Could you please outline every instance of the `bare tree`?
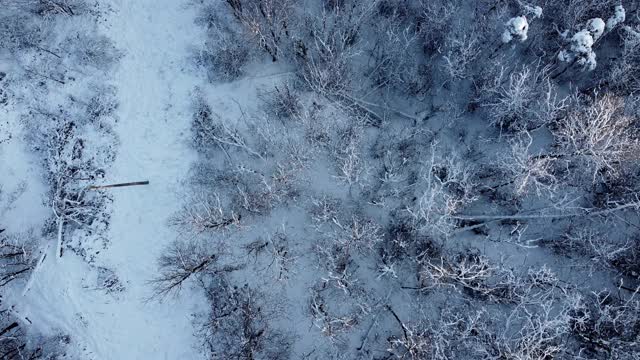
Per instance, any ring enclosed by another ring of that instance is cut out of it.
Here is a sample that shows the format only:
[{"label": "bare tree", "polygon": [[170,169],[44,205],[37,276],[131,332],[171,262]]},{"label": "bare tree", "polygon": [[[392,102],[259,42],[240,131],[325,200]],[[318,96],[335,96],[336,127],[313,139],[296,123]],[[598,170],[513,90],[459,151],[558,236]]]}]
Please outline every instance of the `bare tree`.
[{"label": "bare tree", "polygon": [[367,167],[360,148],[361,140],[360,140],[362,129],[356,126],[347,129],[338,142],[334,155],[337,163],[337,174],[335,177],[339,180],[347,184],[351,190],[353,186],[362,186],[365,180],[365,176],[367,172]]},{"label": "bare tree", "polygon": [[560,154],[578,162],[591,172],[593,181],[601,174],[617,176],[620,164],[636,158],[638,149],[638,138],[633,128],[633,120],[624,113],[624,104],[623,100],[608,94],[603,95],[595,94],[593,98],[583,97],[579,98],[581,104],[576,110],[569,113],[564,119],[560,120],[553,132]]},{"label": "bare tree", "polygon": [[344,335],[355,329],[364,315],[369,314],[368,306],[360,304],[353,307],[351,303],[346,303],[335,305],[332,301],[322,294],[322,289],[312,289],[309,302],[309,310],[313,319],[314,326],[333,344],[339,344],[345,342]]},{"label": "bare tree", "polygon": [[239,224],[241,216],[229,210],[225,209],[217,192],[210,195],[205,195],[195,196],[191,199],[187,200],[182,210],[171,218],[170,225],[177,227],[196,234],[208,231],[224,231],[231,226]]},{"label": "bare tree", "polygon": [[352,106],[354,102],[346,97],[353,93],[359,85],[354,82],[353,63],[362,53],[360,31],[373,12],[379,0],[366,3],[355,2],[346,6],[333,5],[323,11],[320,16],[309,14],[305,20],[310,24],[311,36],[302,40],[298,54],[302,69],[300,75],[306,85],[313,91],[334,101],[338,100]]},{"label": "bare tree", "polygon": [[294,2],[290,0],[226,0],[234,16],[242,25],[249,36],[253,37],[255,42],[269,54],[275,63],[284,51],[283,47],[291,46],[287,42],[290,38],[290,28],[292,24],[290,19],[292,16]]},{"label": "bare tree", "polygon": [[65,335],[44,336],[31,330],[26,329],[24,325],[14,316],[14,312],[9,309],[4,309],[0,311],[0,356],[4,359],[37,359],[50,360],[65,356],[65,348],[70,342],[70,338]]},{"label": "bare tree", "polygon": [[538,196],[553,194],[559,182],[555,174],[554,168],[556,159],[553,155],[543,154],[541,150],[538,154],[532,153],[531,149],[533,142],[533,138],[529,132],[523,131],[521,136],[511,141],[511,151],[502,157],[499,161],[500,166],[512,179],[515,189],[515,195],[520,196],[533,192]]},{"label": "bare tree", "polygon": [[282,314],[275,304],[267,302],[264,295],[246,285],[240,286],[233,286],[222,276],[218,276],[206,287],[209,303],[209,311],[204,322],[200,326],[198,331],[210,359],[228,359],[247,360],[258,359],[275,360],[288,358],[292,345],[290,335],[273,327],[270,323]]},{"label": "bare tree", "polygon": [[488,258],[471,253],[467,254],[461,254],[455,258],[446,260],[442,256],[438,262],[426,259],[421,266],[419,274],[419,280],[422,289],[432,289],[443,286],[460,286],[467,289],[473,290],[487,295],[493,290],[485,285],[488,280],[495,274],[497,268],[489,262]]},{"label": "bare tree", "polygon": [[619,297],[612,294],[608,291],[594,292],[586,296],[576,294],[571,297],[568,306],[571,330],[583,347],[582,351],[587,356],[592,356],[598,358],[633,358],[628,355],[637,353],[640,349],[637,339],[640,333],[640,301],[638,297],[640,288],[631,291],[630,296]]},{"label": "bare tree", "polygon": [[609,76],[609,80],[613,87],[621,91],[625,94],[634,92],[638,90],[640,75],[637,65],[640,61],[640,32],[638,27],[624,26],[620,32],[623,42],[622,49],[622,53],[619,60],[614,63]]},{"label": "bare tree", "polygon": [[29,234],[14,236],[5,235],[4,230],[0,234],[0,288],[16,280],[27,277],[35,265],[34,248],[33,242],[28,240]]},{"label": "bare tree", "polygon": [[392,337],[389,339],[390,345],[388,351],[393,354],[394,358],[401,359],[405,359],[418,360],[430,358],[433,351],[432,337],[433,336],[430,330],[419,326],[408,326],[401,322],[403,336],[399,337]]},{"label": "bare tree", "polygon": [[[569,318],[565,312],[556,312],[552,302],[544,302],[539,305],[537,311],[524,308],[516,308],[506,321],[507,330],[501,336],[493,337],[489,333],[484,336],[484,346],[477,350],[482,356],[488,357],[493,356],[500,358],[545,360],[563,354],[566,350],[566,335],[569,331]],[[510,329],[513,335],[507,333]]]},{"label": "bare tree", "polygon": [[454,25],[457,15],[460,10],[460,4],[454,1],[442,0],[444,1],[423,1],[419,1],[418,19],[417,24],[419,27],[419,32],[423,41],[422,43],[426,50],[432,53],[438,51],[446,46],[448,35]]},{"label": "bare tree", "polygon": [[105,195],[101,190],[90,190],[87,185],[82,186],[82,182],[98,179],[104,174],[95,164],[95,159],[84,153],[84,141],[77,133],[77,126],[74,122],[53,117],[53,129],[41,129],[39,141],[46,147],[45,167],[49,175],[49,180],[51,188],[50,200],[52,209],[57,223],[57,242],[56,257],[62,256],[63,238],[66,226],[70,225],[81,228],[94,222],[102,220]]},{"label": "bare tree", "polygon": [[382,241],[381,227],[371,220],[361,218],[357,216],[352,216],[350,220],[344,222],[334,219],[333,221],[337,228],[337,232],[335,236],[335,240],[338,247],[347,253],[353,250],[363,252],[373,250],[376,245]]},{"label": "bare tree", "polygon": [[529,66],[524,66],[519,70],[515,70],[511,71],[504,67],[500,66],[495,76],[482,86],[481,91],[481,106],[486,107],[489,111],[491,120],[491,124],[503,128],[527,128],[537,109],[536,105],[539,104],[539,88],[547,82],[546,70],[536,67],[532,70]]},{"label": "bare tree", "polygon": [[161,299],[169,295],[179,293],[183,285],[188,279],[209,273],[222,275],[225,273],[235,271],[243,267],[241,265],[225,264],[220,261],[220,257],[224,252],[221,244],[206,244],[201,241],[195,240],[190,240],[182,241],[178,240],[173,242],[164,252],[158,261],[159,268],[159,274],[149,282],[153,285],[153,297]]},{"label": "bare tree", "polygon": [[445,71],[452,81],[469,78],[471,67],[475,59],[479,56],[481,51],[480,47],[480,40],[475,32],[468,33],[461,31],[451,31],[448,36],[445,44],[446,54],[443,58],[444,60],[443,66]]},{"label": "bare tree", "polygon": [[464,206],[472,202],[477,197],[474,193],[474,183],[472,175],[472,169],[466,166],[461,159],[451,153],[445,158],[439,154],[434,143],[431,147],[430,157],[424,165],[422,172],[422,177],[417,198],[415,204],[406,208],[412,219],[416,228],[429,234],[447,236],[455,226],[456,221],[454,217]]},{"label": "bare tree", "polygon": [[266,111],[272,116],[278,118],[295,119],[300,116],[302,110],[301,97],[296,88],[290,82],[286,82],[283,84],[274,86],[273,90],[262,95],[262,99],[266,107]]},{"label": "bare tree", "polygon": [[[424,95],[431,85],[430,67],[428,63],[421,61],[422,36],[412,22],[407,23],[393,16],[386,20],[386,26],[382,26],[378,29],[379,33],[376,37],[376,43],[370,51],[372,59],[370,67],[371,71],[368,75],[379,88],[389,87],[410,95]],[[389,6],[399,6],[398,1],[394,5]]]},{"label": "bare tree", "polygon": [[251,58],[251,54],[246,39],[231,28],[220,14],[220,9],[216,6],[204,9],[205,15],[199,20],[203,21],[207,28],[207,39],[203,48],[195,54],[195,59],[198,64],[204,67],[210,81],[222,80],[223,81],[231,81],[236,79],[241,76],[243,72],[243,68]]},{"label": "bare tree", "polygon": [[228,122],[213,111],[207,103],[198,94],[198,90],[196,89],[195,111],[192,123],[192,130],[194,143],[198,149],[205,149],[216,146],[223,150],[228,157],[230,156],[226,148],[235,148],[243,150],[252,155],[257,157],[263,160],[263,156],[257,152],[251,147],[243,134],[233,125],[228,124]]}]

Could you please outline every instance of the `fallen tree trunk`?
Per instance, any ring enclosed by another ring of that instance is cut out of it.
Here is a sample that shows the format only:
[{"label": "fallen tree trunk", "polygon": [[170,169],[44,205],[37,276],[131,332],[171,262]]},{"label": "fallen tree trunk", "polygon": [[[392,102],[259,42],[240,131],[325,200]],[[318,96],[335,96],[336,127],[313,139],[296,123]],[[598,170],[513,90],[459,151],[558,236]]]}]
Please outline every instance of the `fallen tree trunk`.
[{"label": "fallen tree trunk", "polygon": [[133,186],[148,185],[150,181],[140,181],[136,182],[120,183],[115,184],[105,185],[96,185],[90,186],[86,189],[91,190],[102,189],[109,188],[122,187]]}]

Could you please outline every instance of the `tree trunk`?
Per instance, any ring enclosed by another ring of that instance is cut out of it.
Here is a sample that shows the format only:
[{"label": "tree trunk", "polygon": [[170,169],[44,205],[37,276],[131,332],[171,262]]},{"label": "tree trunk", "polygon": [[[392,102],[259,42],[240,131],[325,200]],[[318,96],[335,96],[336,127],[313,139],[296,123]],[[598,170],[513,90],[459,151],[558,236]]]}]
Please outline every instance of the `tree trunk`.
[{"label": "tree trunk", "polygon": [[55,257],[56,259],[60,257],[62,257],[62,242],[63,238],[64,220],[63,218],[59,218],[58,221],[57,241],[56,248]]}]

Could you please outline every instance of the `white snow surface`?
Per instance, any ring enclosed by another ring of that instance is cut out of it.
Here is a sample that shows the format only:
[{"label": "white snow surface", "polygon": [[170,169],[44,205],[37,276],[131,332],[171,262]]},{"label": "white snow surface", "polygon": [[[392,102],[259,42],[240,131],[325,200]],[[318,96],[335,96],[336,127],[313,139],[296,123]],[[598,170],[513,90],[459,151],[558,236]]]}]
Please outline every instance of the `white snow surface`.
[{"label": "white snow surface", "polygon": [[505,24],[506,28],[501,37],[503,43],[509,43],[515,38],[522,42],[527,40],[528,36],[528,31],[529,25],[527,20],[525,16],[518,16],[513,18],[512,18]]},{"label": "white snow surface", "polygon": [[586,28],[593,38],[594,41],[597,41],[604,32],[605,28],[605,22],[600,18],[593,18],[588,21],[588,23],[587,21]]},{"label": "white snow surface", "polygon": [[111,0],[112,11],[102,29],[124,54],[113,81],[119,93],[118,123],[116,127],[120,140],[117,158],[104,183],[149,180],[150,186],[114,188],[108,248],[99,254],[95,265],[113,269],[125,287],[124,291],[112,295],[96,288],[97,267],[88,266],[79,256],[67,251],[57,262],[53,260],[53,247],[49,247],[50,253],[36,276],[32,287],[15,309],[19,314],[45,327],[44,331],[66,333],[72,337],[72,355],[81,359],[197,359],[201,357],[193,332],[191,314],[200,310],[197,305],[206,303],[196,294],[184,293],[179,298],[147,302],[151,287],[147,282],[154,277],[157,269],[156,261],[165,245],[177,235],[166,226],[167,219],[181,204],[178,191],[195,156],[188,147],[190,91],[203,80],[188,72],[188,49],[205,41],[202,28],[194,24],[195,12],[180,0]]},{"label": "white snow surface", "polygon": [[621,5],[616,5],[614,12],[614,15],[609,18],[606,23],[606,30],[609,31],[613,30],[616,26],[625,21],[626,17],[626,13],[625,8]]}]

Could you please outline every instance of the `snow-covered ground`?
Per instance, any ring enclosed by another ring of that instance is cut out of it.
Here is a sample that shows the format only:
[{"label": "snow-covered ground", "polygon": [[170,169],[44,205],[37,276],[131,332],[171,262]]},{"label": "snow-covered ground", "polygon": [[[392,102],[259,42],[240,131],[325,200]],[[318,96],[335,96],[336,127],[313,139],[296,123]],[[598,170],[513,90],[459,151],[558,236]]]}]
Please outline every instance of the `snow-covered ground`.
[{"label": "snow-covered ground", "polygon": [[117,159],[107,175],[105,183],[150,180],[149,186],[114,189],[108,248],[98,255],[95,264],[114,270],[125,288],[122,292],[111,294],[96,289],[96,268],[89,266],[70,251],[56,261],[50,255],[36,276],[33,286],[26,295],[27,301],[17,310],[32,321],[69,334],[80,352],[78,357],[85,359],[195,359],[199,357],[195,342],[190,316],[202,302],[195,296],[188,295],[162,302],[147,301],[150,294],[149,281],[157,270],[156,261],[162,248],[176,236],[166,225],[167,219],[180,204],[178,191],[194,156],[188,147],[190,91],[202,80],[187,71],[188,49],[203,40],[202,28],[194,24],[195,14],[179,0],[113,0],[103,31],[124,55],[113,78],[119,94],[118,123],[116,127],[120,142]]},{"label": "snow-covered ground", "polygon": [[[586,98],[560,101],[579,69],[543,67],[547,55],[538,55],[538,65],[529,64],[533,54],[557,54],[561,49],[542,37],[560,30],[555,21],[533,22],[541,12],[529,19],[509,6],[453,6],[450,1],[416,2],[373,2],[354,0],[352,9],[307,1],[288,9],[276,0],[272,9],[240,10],[231,3],[187,0],[98,0],[84,7],[27,7],[15,12],[34,22],[32,27],[13,26],[14,32],[43,40],[13,51],[21,56],[7,62],[0,58],[0,120],[0,164],[6,175],[0,183],[0,240],[23,237],[42,253],[25,246],[25,262],[41,259],[31,276],[17,277],[0,295],[3,322],[24,321],[14,332],[69,336],[66,359],[201,359],[205,357],[237,358],[225,354],[255,343],[255,357],[310,359],[445,356],[467,358],[503,351],[502,358],[525,357],[551,347],[552,356],[580,355],[607,358],[600,345],[623,340],[623,352],[636,353],[637,333],[610,335],[610,328],[638,329],[637,276],[638,250],[635,214],[613,211],[639,208],[638,194],[620,194],[623,183],[604,178],[597,184],[576,169],[591,162],[574,155],[586,150],[567,143],[585,135],[576,129],[601,105]],[[189,248],[198,267],[174,259],[191,273],[177,297],[154,299],[151,281],[172,268],[157,264],[171,242],[193,245],[190,237],[222,240],[214,246]],[[75,218],[60,210],[62,258],[58,256],[52,207],[81,208],[86,201],[69,202],[67,196],[98,185],[147,180],[147,186],[109,188],[95,196],[93,216]],[[221,194],[221,219],[185,222],[180,236],[167,221],[186,204],[188,216],[209,210],[205,201]],[[609,118],[625,124],[610,135],[629,145],[640,141],[632,131],[623,102],[603,97]],[[28,339],[47,355],[66,336]],[[635,164],[622,166],[633,154],[606,159],[637,181]],[[210,275],[225,276],[234,292],[211,280]],[[198,318],[217,320],[206,335]],[[271,61],[269,37],[277,44],[279,59]],[[200,143],[192,139],[192,124],[205,135]],[[65,134],[43,143],[36,134]],[[609,308],[622,308],[613,321]],[[612,294],[592,296],[604,287]],[[577,79],[577,90],[591,83]],[[204,300],[203,289],[217,296]],[[521,103],[517,111],[504,104]]]}]

